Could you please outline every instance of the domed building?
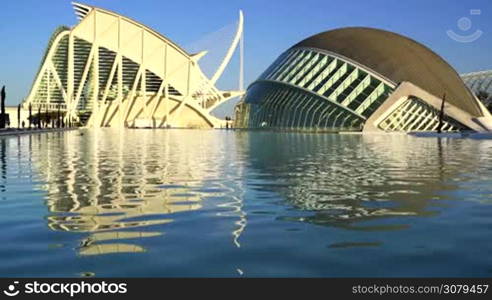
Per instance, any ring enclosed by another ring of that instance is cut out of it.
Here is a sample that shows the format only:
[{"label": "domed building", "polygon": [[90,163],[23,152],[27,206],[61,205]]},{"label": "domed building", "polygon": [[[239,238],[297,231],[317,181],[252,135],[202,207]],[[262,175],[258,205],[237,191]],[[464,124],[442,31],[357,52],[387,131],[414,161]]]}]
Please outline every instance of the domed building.
[{"label": "domed building", "polygon": [[[482,132],[492,130],[492,116],[465,84],[456,71],[441,57],[420,43],[398,34],[378,29],[354,27],[324,32],[305,39],[281,54],[275,61],[248,89],[246,94],[236,107],[235,126],[241,128],[262,128],[338,132],[345,131],[382,132],[403,131],[435,131],[441,125],[443,131],[473,130]],[[440,117],[442,110],[445,116]]]}]

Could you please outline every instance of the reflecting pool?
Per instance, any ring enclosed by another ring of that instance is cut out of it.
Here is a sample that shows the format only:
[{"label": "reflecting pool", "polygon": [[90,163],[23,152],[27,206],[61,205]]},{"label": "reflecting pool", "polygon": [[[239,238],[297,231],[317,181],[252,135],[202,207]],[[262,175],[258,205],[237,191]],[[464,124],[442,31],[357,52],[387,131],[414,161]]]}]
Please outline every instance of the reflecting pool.
[{"label": "reflecting pool", "polygon": [[0,248],[0,275],[6,276],[187,277],[249,277],[430,276],[473,276],[490,277],[492,272],[492,141],[450,138],[422,138],[403,135],[349,135],[197,130],[114,130],[110,128],[0,137],[0,219],[2,244]]}]

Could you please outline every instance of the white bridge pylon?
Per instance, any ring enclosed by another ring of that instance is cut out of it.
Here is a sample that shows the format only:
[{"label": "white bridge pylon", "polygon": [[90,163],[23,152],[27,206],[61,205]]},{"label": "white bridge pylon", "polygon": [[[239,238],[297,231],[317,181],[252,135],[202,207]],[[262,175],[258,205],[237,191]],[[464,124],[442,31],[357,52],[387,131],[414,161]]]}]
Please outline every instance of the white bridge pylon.
[{"label": "white bridge pylon", "polygon": [[[31,105],[33,112],[62,111],[67,121],[78,122],[91,127],[163,127],[214,128],[224,126],[225,121],[211,115],[211,111],[224,102],[243,94],[243,15],[240,10],[237,30],[233,40],[225,56],[211,79],[205,76],[198,63],[199,59],[205,55],[206,50],[195,54],[189,54],[179,46],[155,31],[131,19],[103,9],[78,3],[73,3],[79,23],[71,28],[61,27],[53,35],[49,43],[42,63],[31,90],[23,105],[26,110]],[[240,47],[240,59],[239,90],[220,91],[215,85],[229,63],[238,46]]]}]

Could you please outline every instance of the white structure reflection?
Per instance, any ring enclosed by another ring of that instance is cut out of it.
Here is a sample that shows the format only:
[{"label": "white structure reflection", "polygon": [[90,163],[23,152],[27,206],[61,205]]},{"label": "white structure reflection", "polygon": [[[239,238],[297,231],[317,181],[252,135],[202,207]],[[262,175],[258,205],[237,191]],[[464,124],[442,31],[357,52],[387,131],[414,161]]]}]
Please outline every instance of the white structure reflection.
[{"label": "white structure reflection", "polygon": [[234,245],[239,246],[239,238],[246,225],[246,215],[242,210],[242,190],[238,181],[241,177],[241,169],[236,167],[230,168],[224,161],[231,161],[224,155],[235,155],[236,151],[230,147],[222,137],[211,131],[135,130],[94,129],[32,136],[33,158],[34,166],[44,184],[41,188],[47,191],[46,200],[50,213],[47,219],[48,225],[52,230],[72,232],[88,232],[88,236],[82,240],[79,250],[80,255],[90,255],[120,252],[144,252],[145,248],[133,243],[126,242],[162,235],[162,225],[173,222],[176,214],[198,210],[203,207],[206,198],[220,199],[205,205],[225,207],[226,211],[218,216],[239,218],[234,223],[232,233]]}]

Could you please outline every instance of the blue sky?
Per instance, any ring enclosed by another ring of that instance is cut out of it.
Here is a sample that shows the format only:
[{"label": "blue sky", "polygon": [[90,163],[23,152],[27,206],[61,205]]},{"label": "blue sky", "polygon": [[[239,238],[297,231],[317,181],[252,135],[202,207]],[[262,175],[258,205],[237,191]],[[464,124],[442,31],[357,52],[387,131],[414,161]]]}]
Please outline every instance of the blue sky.
[{"label": "blue sky", "polygon": [[[487,69],[492,69],[492,0],[409,0],[405,1],[383,0],[222,0],[137,0],[86,0],[81,2],[115,11],[149,26],[181,45],[190,45],[217,30],[236,21],[238,10],[243,9],[245,16],[245,83],[250,84],[282,52],[305,37],[324,31],[345,26],[366,26],[390,30],[410,37],[428,46],[442,56],[461,73]],[[64,0],[41,1],[37,0],[3,0],[0,12],[0,85],[7,85],[7,104],[12,105],[19,103],[27,94],[51,33],[59,25],[75,25],[77,21],[71,7],[70,1]],[[226,89],[237,88],[237,60],[235,58],[219,83],[219,87]],[[478,30],[483,31],[483,36],[471,43],[460,43],[453,40],[446,34],[447,29],[463,35],[468,35]],[[464,31],[457,26],[458,19],[466,17],[472,21],[470,30]],[[470,9],[481,9],[481,15],[470,15]],[[223,112],[232,108],[231,104],[221,108]]]}]

